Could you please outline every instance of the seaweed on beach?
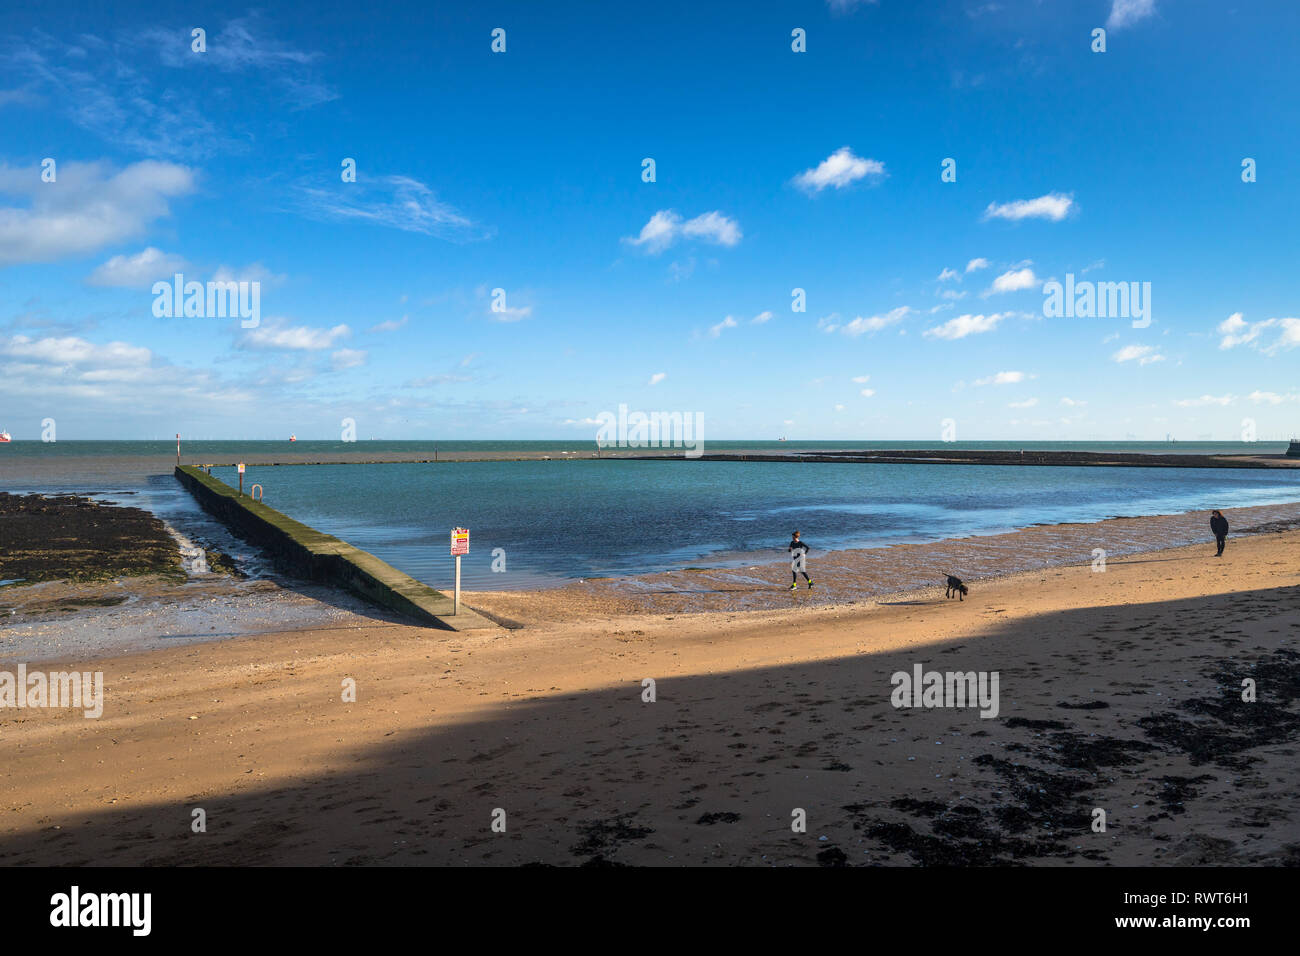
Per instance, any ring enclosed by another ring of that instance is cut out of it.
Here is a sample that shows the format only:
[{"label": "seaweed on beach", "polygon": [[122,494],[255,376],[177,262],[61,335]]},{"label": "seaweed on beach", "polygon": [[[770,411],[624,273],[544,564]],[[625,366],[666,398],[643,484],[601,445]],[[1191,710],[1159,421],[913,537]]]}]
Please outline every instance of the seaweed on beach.
[{"label": "seaweed on beach", "polygon": [[[1090,833],[1092,803],[1084,798],[1108,781],[1098,775],[1106,767],[1132,765],[1157,747],[1146,742],[1059,730],[1048,735],[1044,746],[1018,748],[1031,755],[1043,766],[983,754],[973,758],[973,765],[989,769],[1001,779],[1000,802],[985,810],[966,803],[950,804],[907,797],[892,799],[890,808],[915,818],[916,825],[869,815],[861,804],[844,807],[857,818],[853,825],[897,853],[907,853],[917,864],[938,866],[1020,865],[1041,858],[1078,856],[1099,862],[1106,859],[1096,848],[1080,852],[1078,840]],[[1017,719],[1017,726],[1030,729],[1063,727],[1060,722]],[[928,830],[920,823],[928,820]]]},{"label": "seaweed on beach", "polygon": [[606,854],[616,850],[621,842],[633,840],[641,840],[655,832],[652,828],[633,825],[630,817],[616,817],[609,820],[594,820],[581,824],[580,829],[583,839],[569,849],[576,856],[588,857],[582,866],[619,866],[623,865],[610,860]]},{"label": "seaweed on beach", "polygon": [[177,545],[160,520],[143,509],[105,504],[77,495],[16,495],[0,492],[0,579],[23,579],[29,583],[53,580],[84,582],[111,580],[118,577],[155,574],[177,581],[185,580]]},{"label": "seaweed on beach", "polygon": [[[1250,749],[1292,740],[1300,730],[1300,715],[1294,704],[1300,694],[1300,653],[1279,648],[1269,656],[1249,667],[1230,660],[1218,661],[1201,673],[1215,684],[1216,690],[1211,696],[1192,698],[1181,703],[1178,711],[1168,711],[1143,717],[1136,722],[1151,739],[1186,754],[1192,766],[1213,763],[1226,769],[1241,771],[1249,769],[1251,761],[1242,754]],[[1247,676],[1256,682],[1258,700],[1243,702],[1241,682]]]}]

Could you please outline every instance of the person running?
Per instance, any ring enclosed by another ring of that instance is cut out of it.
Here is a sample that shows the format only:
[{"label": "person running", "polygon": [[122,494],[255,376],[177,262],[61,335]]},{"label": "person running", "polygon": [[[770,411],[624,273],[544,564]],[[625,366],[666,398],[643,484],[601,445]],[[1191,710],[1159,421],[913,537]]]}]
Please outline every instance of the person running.
[{"label": "person running", "polygon": [[1229,529],[1229,525],[1227,520],[1219,510],[1214,510],[1211,515],[1210,522],[1211,529],[1216,539],[1217,549],[1216,557],[1221,557],[1224,551],[1227,536]]},{"label": "person running", "polygon": [[805,561],[809,546],[804,542],[800,540],[800,531],[794,530],[788,550],[791,554],[792,591],[797,589],[797,574],[802,573],[810,590],[814,583],[807,573]]}]

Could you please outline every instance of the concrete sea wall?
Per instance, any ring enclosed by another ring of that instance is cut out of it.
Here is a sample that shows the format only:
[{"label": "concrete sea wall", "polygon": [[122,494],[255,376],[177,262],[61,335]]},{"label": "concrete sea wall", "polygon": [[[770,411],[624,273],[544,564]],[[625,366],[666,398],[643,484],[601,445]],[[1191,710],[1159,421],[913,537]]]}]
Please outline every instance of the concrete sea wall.
[{"label": "concrete sea wall", "polygon": [[453,630],[496,627],[495,623],[461,605],[459,613],[453,615],[453,598],[416,580],[365,551],[297,521],[239,492],[195,467],[178,465],[173,473],[203,509],[226,525],[233,533],[263,549],[280,569],[297,577],[342,588],[373,604],[430,626]]}]

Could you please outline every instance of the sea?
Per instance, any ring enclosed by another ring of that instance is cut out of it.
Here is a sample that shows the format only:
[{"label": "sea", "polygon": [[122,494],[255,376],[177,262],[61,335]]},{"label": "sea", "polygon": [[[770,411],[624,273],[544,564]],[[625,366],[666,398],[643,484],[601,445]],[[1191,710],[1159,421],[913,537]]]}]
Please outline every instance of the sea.
[{"label": "sea", "polygon": [[[182,459],[188,463],[216,463],[211,474],[235,487],[239,478],[231,462],[247,459],[244,489],[259,485],[266,504],[310,526],[342,538],[437,588],[450,585],[449,533],[454,526],[471,529],[470,554],[461,561],[464,586],[472,590],[511,590],[693,567],[731,567],[783,559],[791,531],[798,529],[815,552],[996,534],[1032,526],[1300,502],[1300,469],[1238,469],[1015,466],[593,459],[591,441],[376,442],[301,441],[183,442]],[[175,441],[18,442],[0,446],[0,492],[87,492],[103,499],[147,508],[193,537],[215,529],[171,475]],[[1287,443],[1189,442],[961,442],[943,448],[1218,454],[1281,454]],[[709,442],[709,453],[935,448],[935,442],[733,442]],[[265,462],[345,455],[368,458],[435,456],[439,462],[270,465]],[[527,460],[469,460],[481,455]]]}]

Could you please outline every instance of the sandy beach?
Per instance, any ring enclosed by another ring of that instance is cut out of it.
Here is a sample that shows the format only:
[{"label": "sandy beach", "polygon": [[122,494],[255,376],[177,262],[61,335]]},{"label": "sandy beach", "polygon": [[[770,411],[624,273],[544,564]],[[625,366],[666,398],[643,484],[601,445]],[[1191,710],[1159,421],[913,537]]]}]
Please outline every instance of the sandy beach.
[{"label": "sandy beach", "polygon": [[[477,595],[478,604],[517,618],[523,628],[452,634],[354,615],[306,628],[99,658],[78,653],[67,667],[105,675],[104,716],[87,720],[78,709],[9,710],[0,732],[0,756],[6,765],[0,857],[7,864],[113,865],[402,864],[586,865],[1293,864],[1300,862],[1300,800],[1294,790],[1300,682],[1300,531],[1279,526],[1232,540],[1222,560],[1207,542],[1111,559],[1101,573],[1086,560],[974,582],[966,601],[945,600],[939,586],[846,601],[800,592],[770,609],[688,613],[652,603],[632,612],[596,602],[563,617],[541,605],[530,618],[521,595]],[[891,674],[924,670],[998,672],[1001,704],[993,719],[972,708],[893,707]],[[1255,680],[1259,700],[1243,703],[1241,681]],[[206,813],[206,833],[191,830],[196,808]],[[356,702],[342,700],[345,680],[356,681]],[[1107,814],[1104,833],[1091,827],[1098,808]],[[791,830],[799,810],[807,815],[806,833]]]}]

